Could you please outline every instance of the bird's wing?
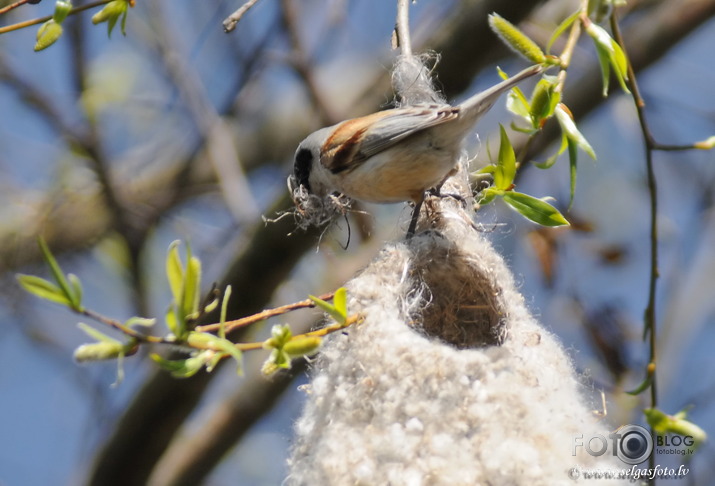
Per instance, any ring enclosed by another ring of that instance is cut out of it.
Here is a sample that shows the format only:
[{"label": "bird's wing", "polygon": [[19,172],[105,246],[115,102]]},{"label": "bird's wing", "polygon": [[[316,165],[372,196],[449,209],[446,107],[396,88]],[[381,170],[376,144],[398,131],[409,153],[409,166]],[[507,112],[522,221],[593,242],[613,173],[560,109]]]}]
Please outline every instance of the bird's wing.
[{"label": "bird's wing", "polygon": [[[425,129],[453,120],[458,117],[459,109],[446,105],[416,105],[408,107],[382,111],[363,117],[346,121],[339,125],[334,132],[335,135],[326,142],[324,155],[328,155],[326,167],[334,173],[352,169],[360,165],[367,159],[391,147],[408,137]],[[341,134],[351,134],[351,137],[341,137]]]}]

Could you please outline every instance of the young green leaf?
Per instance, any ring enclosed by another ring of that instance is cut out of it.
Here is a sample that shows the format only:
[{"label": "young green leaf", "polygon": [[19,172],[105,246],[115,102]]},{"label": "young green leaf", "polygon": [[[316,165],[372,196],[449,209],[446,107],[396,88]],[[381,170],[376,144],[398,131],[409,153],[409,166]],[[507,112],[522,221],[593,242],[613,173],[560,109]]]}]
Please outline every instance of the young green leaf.
[{"label": "young green leaf", "polygon": [[72,9],[72,5],[71,1],[67,0],[57,0],[55,5],[55,9],[53,15],[53,19],[57,24],[61,24],[65,19],[68,15]]},{"label": "young green leaf", "polygon": [[515,153],[510,141],[503,126],[500,123],[500,145],[497,165],[494,174],[494,185],[497,190],[508,190],[512,187],[516,171],[516,164]]},{"label": "young green leaf", "polygon": [[45,49],[54,44],[61,36],[63,32],[63,28],[61,24],[56,22],[54,19],[50,19],[41,25],[38,30],[36,36],[36,43],[34,47],[34,51],[37,52]]},{"label": "young green leaf", "polygon": [[[530,120],[529,109],[529,102],[521,89],[517,86],[514,86],[509,92],[507,96],[506,106],[508,111],[528,121]],[[509,78],[509,75],[497,66],[497,71],[500,77],[505,80]]]},{"label": "young green leaf", "polygon": [[565,105],[559,104],[556,108],[554,113],[563,133],[580,148],[595,160],[596,156],[595,152],[581,132],[578,129]]},{"label": "young green leaf", "polygon": [[172,303],[169,306],[165,315],[165,322],[170,332],[176,337],[180,339],[183,339],[184,330],[182,325],[179,324],[179,320],[177,318],[176,305]]},{"label": "young green leaf", "polygon": [[570,193],[568,209],[570,210],[573,204],[575,193],[577,177],[577,144],[569,139],[568,144],[569,163],[570,175]]},{"label": "young green leaf", "polygon": [[38,297],[70,307],[71,303],[63,291],[56,285],[42,278],[31,275],[18,274],[16,277],[18,282],[24,290]]},{"label": "young green leaf", "polygon": [[347,309],[347,289],[341,286],[335,293],[333,299],[333,304],[336,310],[339,312],[343,319],[343,321],[346,319],[348,314]]},{"label": "young green leaf", "polygon": [[322,338],[315,336],[304,336],[302,337],[297,337],[286,343],[283,349],[291,358],[295,358],[304,356],[308,356],[316,353],[320,347],[322,342]]},{"label": "young green leaf", "polygon": [[693,145],[695,149],[705,150],[709,150],[715,147],[715,136],[712,136],[707,139],[697,142]]},{"label": "young green leaf", "polygon": [[196,314],[199,308],[200,298],[201,266],[200,260],[196,257],[192,256],[189,249],[187,247],[187,266],[184,284],[182,309],[184,316],[188,316]]},{"label": "young green leaf", "polygon": [[67,275],[71,288],[71,292],[73,299],[73,308],[81,311],[81,303],[83,295],[83,290],[81,282],[77,276],[71,273]]},{"label": "young green leaf", "polygon": [[124,347],[121,342],[98,342],[81,345],[75,349],[73,356],[77,362],[98,361],[104,360],[117,359],[124,355]]},{"label": "young green leaf", "polygon": [[39,237],[38,242],[45,260],[50,267],[51,272],[55,281],[70,303],[70,306],[75,310],[79,310],[78,296],[74,295],[73,290],[70,285],[56,260],[50,251],[44,239]]},{"label": "young green leaf", "polygon": [[502,195],[504,191],[498,190],[493,187],[489,187],[481,192],[478,201],[478,205],[484,206],[492,202],[498,195]]},{"label": "young green leaf", "polygon": [[649,389],[652,383],[652,376],[648,375],[635,389],[624,392],[632,396],[636,396],[640,394]]},{"label": "young green leaf", "polygon": [[568,222],[558,210],[548,203],[540,199],[522,193],[511,191],[507,191],[502,196],[505,202],[523,216],[532,221],[543,226],[547,226],[551,227],[558,226],[569,225]]},{"label": "young green leaf", "polygon": [[111,33],[119,18],[122,17],[122,31],[123,35],[126,35],[125,30],[125,25],[127,13],[128,1],[126,0],[115,0],[105,5],[103,9],[92,17],[92,23],[96,24],[104,22],[108,22],[108,36],[111,37]]},{"label": "young green leaf", "polygon": [[669,415],[655,408],[648,408],[643,411],[649,424],[658,434],[663,435],[670,433],[677,434],[683,436],[688,436],[693,437],[696,449],[707,437],[706,432],[696,424],[685,419],[686,413],[682,411],[674,415]]},{"label": "young green leaf", "polygon": [[194,375],[204,366],[210,362],[214,356],[214,351],[205,351],[186,359],[174,360],[167,360],[157,354],[150,354],[151,359],[164,369],[171,372],[172,376],[180,378],[187,378]]},{"label": "young green leaf", "polygon": [[556,107],[561,99],[560,93],[556,91],[557,79],[551,76],[544,76],[537,84],[533,92],[529,107],[529,114],[532,125],[535,129],[540,129],[546,120],[552,116]]},{"label": "young green leaf", "polygon": [[539,163],[534,163],[535,166],[540,169],[548,169],[552,167],[555,163],[559,156],[566,150],[569,145],[568,139],[564,133],[562,133],[561,142],[560,147],[556,153],[549,157],[546,161]]},{"label": "young green leaf", "polygon": [[218,337],[225,338],[225,325],[227,312],[227,308],[232,291],[231,285],[227,285],[226,289],[225,289],[223,298],[221,303],[220,320],[218,333]]},{"label": "young green leaf", "polygon": [[548,42],[546,48],[546,53],[549,54],[551,53],[551,48],[556,40],[573,24],[575,20],[579,18],[582,11],[578,10],[568,17],[556,28]]},{"label": "young green leaf", "polygon": [[170,244],[167,256],[166,267],[167,277],[171,290],[174,302],[180,305],[184,282],[184,270],[178,251],[178,245],[181,243],[177,240]]},{"label": "young green leaf", "polygon": [[124,324],[125,326],[130,328],[134,326],[149,327],[153,326],[156,322],[156,318],[131,317]]},{"label": "young green leaf", "polygon": [[336,322],[341,323],[345,322],[347,315],[340,310],[336,308],[336,306],[316,297],[312,295],[308,295],[309,299],[313,301],[316,305],[333,318]]},{"label": "young green leaf", "polygon": [[628,74],[627,70],[628,62],[624,52],[618,43],[609,35],[607,31],[595,23],[588,20],[585,24],[586,32],[590,35],[595,44],[601,65],[604,84],[604,96],[607,92],[608,84],[607,79],[610,74],[607,67],[608,66],[612,67],[615,75],[625,93],[630,93],[626,84],[628,78]]}]

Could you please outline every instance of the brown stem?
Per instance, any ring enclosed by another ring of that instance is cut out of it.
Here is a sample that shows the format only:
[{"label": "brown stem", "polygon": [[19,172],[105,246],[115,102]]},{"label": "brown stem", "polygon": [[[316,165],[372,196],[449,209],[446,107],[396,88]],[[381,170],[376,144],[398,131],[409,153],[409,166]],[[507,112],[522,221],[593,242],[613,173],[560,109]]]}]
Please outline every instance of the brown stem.
[{"label": "brown stem", "polygon": [[[628,66],[628,85],[632,93],[643,137],[646,155],[646,167],[650,206],[650,273],[648,287],[648,300],[644,315],[644,337],[649,336],[649,345],[650,361],[648,367],[650,380],[650,393],[651,407],[656,408],[658,402],[656,372],[656,297],[658,272],[658,237],[657,212],[658,208],[657,189],[657,182],[653,166],[653,152],[657,148],[645,115],[645,102],[641,95],[634,70],[629,61]],[[611,28],[616,41],[627,55],[615,12],[610,17]],[[656,453],[652,453],[649,458],[649,466],[651,470],[655,468]],[[655,485],[655,477],[649,477],[649,486]]]},{"label": "brown stem", "polygon": [[[305,300],[281,306],[271,309],[264,310],[258,313],[224,323],[224,328],[226,332],[230,332],[236,329],[247,326],[266,319],[284,314],[298,309],[315,307],[315,303],[310,298]],[[215,323],[195,327],[198,332],[209,332],[216,331],[221,327],[221,323]],[[331,292],[317,297],[322,300],[331,300],[335,293]]]},{"label": "brown stem", "polygon": [[[3,27],[0,27],[0,34],[2,34],[42,23],[52,19],[52,15],[43,17],[25,21]],[[99,0],[88,4],[74,8],[67,15],[73,15],[108,3],[113,0]]]}]

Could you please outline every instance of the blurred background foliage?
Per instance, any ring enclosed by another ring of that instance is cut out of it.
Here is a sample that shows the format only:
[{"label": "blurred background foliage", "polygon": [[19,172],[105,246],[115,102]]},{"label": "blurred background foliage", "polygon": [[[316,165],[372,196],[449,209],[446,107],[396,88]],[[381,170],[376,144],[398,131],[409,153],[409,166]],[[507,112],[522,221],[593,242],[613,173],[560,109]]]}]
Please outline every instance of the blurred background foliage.
[{"label": "blurred background foliage", "polygon": [[[262,221],[291,206],[285,184],[297,143],[312,130],[347,117],[368,113],[390,105],[389,70],[395,56],[389,45],[396,5],[382,0],[263,0],[227,35],[220,24],[241,2],[140,1],[129,12],[125,36],[91,24],[92,10],[66,19],[62,39],[45,51],[33,54],[36,26],[0,35],[0,322],[0,429],[0,485],[80,484],[111,485],[278,484],[284,477],[292,423],[301,408],[305,365],[267,381],[259,374],[263,356],[248,356],[245,379],[236,379],[233,368],[176,381],[143,356],[126,359],[126,382],[113,389],[115,364],[75,365],[71,350],[86,340],[69,311],[24,294],[13,281],[16,272],[46,275],[35,240],[42,234],[65,269],[83,278],[87,306],[122,320],[135,315],[162,316],[170,297],[163,269],[165,248],[177,237],[188,242],[203,262],[205,291],[214,282],[233,285],[231,318],[333,290],[366,264],[385,241],[403,236],[410,213],[404,205],[371,206],[323,234],[296,232],[290,217],[269,225]],[[646,398],[623,395],[640,382],[649,356],[641,335],[648,280],[648,208],[641,135],[631,99],[616,90],[604,101],[596,57],[587,38],[577,47],[564,98],[599,157],[595,163],[582,157],[570,229],[540,229],[504,207],[490,206],[478,215],[486,234],[506,257],[534,314],[561,338],[584,377],[584,391],[600,408],[600,390],[607,392],[609,424],[641,423]],[[657,153],[661,257],[658,318],[660,409],[672,413],[692,404],[690,419],[715,434],[715,298],[715,219],[713,195],[715,156],[712,152]],[[630,58],[638,74],[654,136],[663,143],[690,143],[715,134],[714,0],[631,0],[619,13]],[[452,102],[498,81],[496,65],[511,73],[524,66],[487,29],[487,13],[497,11],[544,45],[557,24],[578,7],[573,0],[423,0],[412,7],[413,42],[418,50],[431,49],[442,55],[436,71],[440,88]],[[524,166],[518,188],[536,196],[553,195],[564,212],[568,203],[569,179],[565,160],[548,173]],[[487,144],[496,147],[497,121],[510,121],[501,106],[479,124],[471,149],[476,168],[488,163]],[[706,444],[690,463],[691,473],[682,484],[708,484],[715,473],[712,444]],[[47,1],[18,8],[0,17],[1,26],[53,13],[54,5]],[[553,151],[558,130],[548,127],[530,147],[529,160],[544,161]],[[301,330],[317,324],[318,312],[303,311],[279,320]],[[264,339],[270,324],[234,339]],[[679,458],[661,457],[659,464],[676,464]]]}]

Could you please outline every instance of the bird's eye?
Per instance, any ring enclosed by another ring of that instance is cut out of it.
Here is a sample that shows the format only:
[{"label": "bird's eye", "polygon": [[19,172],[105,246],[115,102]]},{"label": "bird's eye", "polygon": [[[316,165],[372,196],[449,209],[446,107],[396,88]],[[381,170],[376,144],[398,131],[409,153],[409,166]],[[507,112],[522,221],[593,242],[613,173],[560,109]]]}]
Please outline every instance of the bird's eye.
[{"label": "bird's eye", "polygon": [[312,152],[305,148],[300,148],[295,155],[294,170],[294,174],[297,180],[298,184],[303,185],[310,193],[309,177],[310,175],[313,158]]}]

